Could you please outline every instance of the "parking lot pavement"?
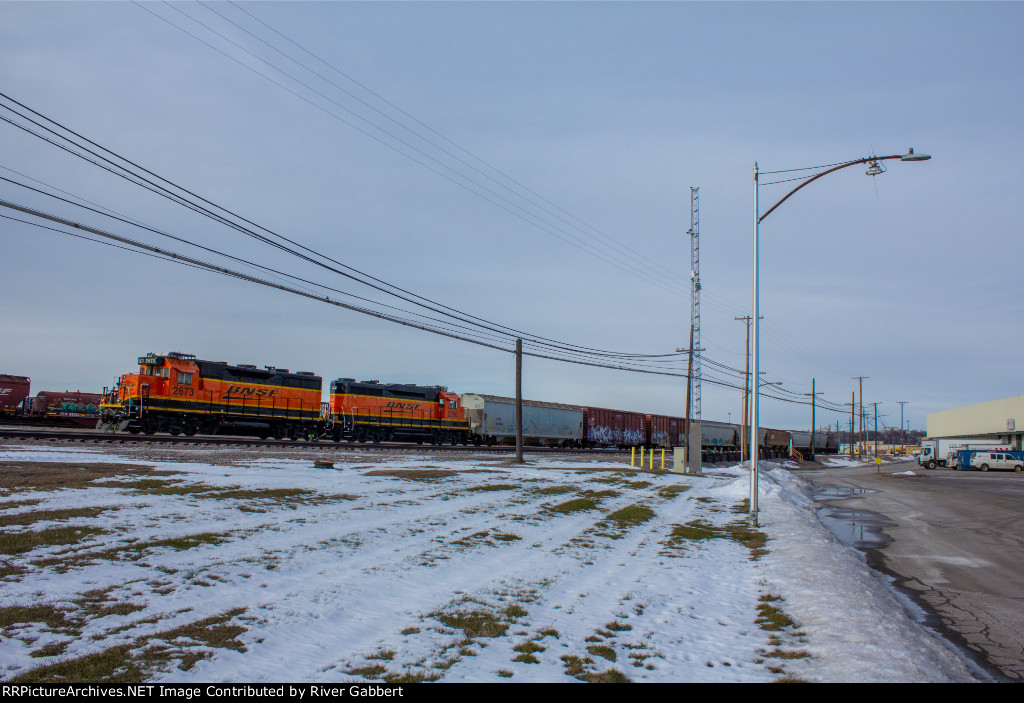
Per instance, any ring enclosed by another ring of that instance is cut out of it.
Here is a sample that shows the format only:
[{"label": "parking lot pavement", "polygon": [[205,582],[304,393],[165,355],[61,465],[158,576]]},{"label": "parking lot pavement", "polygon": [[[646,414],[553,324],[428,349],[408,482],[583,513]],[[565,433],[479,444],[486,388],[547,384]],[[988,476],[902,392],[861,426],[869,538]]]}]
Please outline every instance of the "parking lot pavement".
[{"label": "parking lot pavement", "polygon": [[871,566],[891,576],[938,620],[932,624],[980,664],[1003,680],[1024,681],[1024,475],[1007,472],[959,472],[941,469],[928,471],[909,461],[882,465],[880,473],[873,464],[839,468],[795,469],[794,474],[817,485],[854,489],[847,497],[828,502],[843,508],[870,511],[886,518],[881,529],[889,539],[866,549]]}]

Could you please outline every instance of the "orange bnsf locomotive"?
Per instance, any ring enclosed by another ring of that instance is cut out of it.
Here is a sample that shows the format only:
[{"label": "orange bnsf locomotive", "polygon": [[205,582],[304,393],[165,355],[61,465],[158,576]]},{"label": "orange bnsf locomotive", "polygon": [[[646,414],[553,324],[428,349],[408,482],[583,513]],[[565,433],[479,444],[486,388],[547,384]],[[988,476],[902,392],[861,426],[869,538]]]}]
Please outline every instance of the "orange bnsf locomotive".
[{"label": "orange bnsf locomotive", "polygon": [[353,379],[341,378],[332,382],[325,431],[326,437],[339,441],[377,442],[399,440],[432,443],[469,444],[470,428],[459,396],[440,386],[420,386],[408,384],[382,384],[378,381],[357,382]]},{"label": "orange bnsf locomotive", "polygon": [[122,375],[114,391],[105,393],[99,426],[139,433],[167,432],[173,435],[218,434],[234,434],[293,439],[318,436],[322,426],[321,400],[322,378],[310,372],[291,373],[284,369],[198,360],[194,355],[171,352],[165,355],[149,354],[138,359],[140,372]]}]

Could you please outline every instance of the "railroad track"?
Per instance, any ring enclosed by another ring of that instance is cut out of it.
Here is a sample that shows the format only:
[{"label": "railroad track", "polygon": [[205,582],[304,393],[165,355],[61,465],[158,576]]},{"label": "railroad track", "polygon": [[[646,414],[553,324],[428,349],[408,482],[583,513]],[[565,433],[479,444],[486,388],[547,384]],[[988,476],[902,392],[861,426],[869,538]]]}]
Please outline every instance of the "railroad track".
[{"label": "railroad track", "polygon": [[[40,429],[36,428],[4,427],[0,430],[0,440],[62,441],[108,445],[117,445],[208,446],[285,448],[329,450],[346,450],[359,449],[371,451],[404,450],[419,450],[453,452],[468,452],[501,454],[515,452],[515,447],[509,445],[487,446],[402,443],[354,443],[317,440],[312,441],[261,439],[250,437],[216,436],[181,436],[117,433],[95,430]],[[527,446],[523,450],[530,453],[607,455],[621,453],[618,449],[596,448],[587,449]]]}]

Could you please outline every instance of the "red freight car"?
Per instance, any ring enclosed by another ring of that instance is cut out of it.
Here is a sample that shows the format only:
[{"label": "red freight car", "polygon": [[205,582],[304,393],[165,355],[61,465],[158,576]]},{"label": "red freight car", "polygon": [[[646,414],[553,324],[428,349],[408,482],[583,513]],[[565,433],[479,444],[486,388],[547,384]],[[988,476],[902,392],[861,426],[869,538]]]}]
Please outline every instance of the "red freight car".
[{"label": "red freight car", "polygon": [[658,415],[646,415],[645,430],[646,445],[650,447],[672,448],[685,445],[685,419]]},{"label": "red freight car", "polygon": [[633,412],[589,407],[583,407],[583,418],[586,446],[614,446],[618,447],[633,446],[641,446],[645,441],[645,414]]},{"label": "red freight car", "polygon": [[30,395],[30,377],[0,374],[0,417],[5,419],[13,417],[18,406]]}]

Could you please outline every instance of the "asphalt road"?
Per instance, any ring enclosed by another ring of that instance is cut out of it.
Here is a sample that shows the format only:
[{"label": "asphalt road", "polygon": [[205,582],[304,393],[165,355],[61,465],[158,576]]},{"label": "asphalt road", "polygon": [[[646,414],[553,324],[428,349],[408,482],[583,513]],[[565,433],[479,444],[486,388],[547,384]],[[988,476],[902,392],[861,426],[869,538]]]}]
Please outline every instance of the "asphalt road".
[{"label": "asphalt road", "polygon": [[[1010,472],[958,472],[946,469],[927,471],[911,461],[883,465],[879,474],[874,464],[848,468],[796,469],[794,473],[835,493],[849,493],[848,497],[825,499],[845,525],[848,521],[853,539],[867,554],[872,567],[888,574],[936,619],[930,623],[998,679],[1024,682],[1024,475]],[[880,530],[884,534],[879,541],[872,537]],[[915,476],[898,475],[911,470]]]}]

